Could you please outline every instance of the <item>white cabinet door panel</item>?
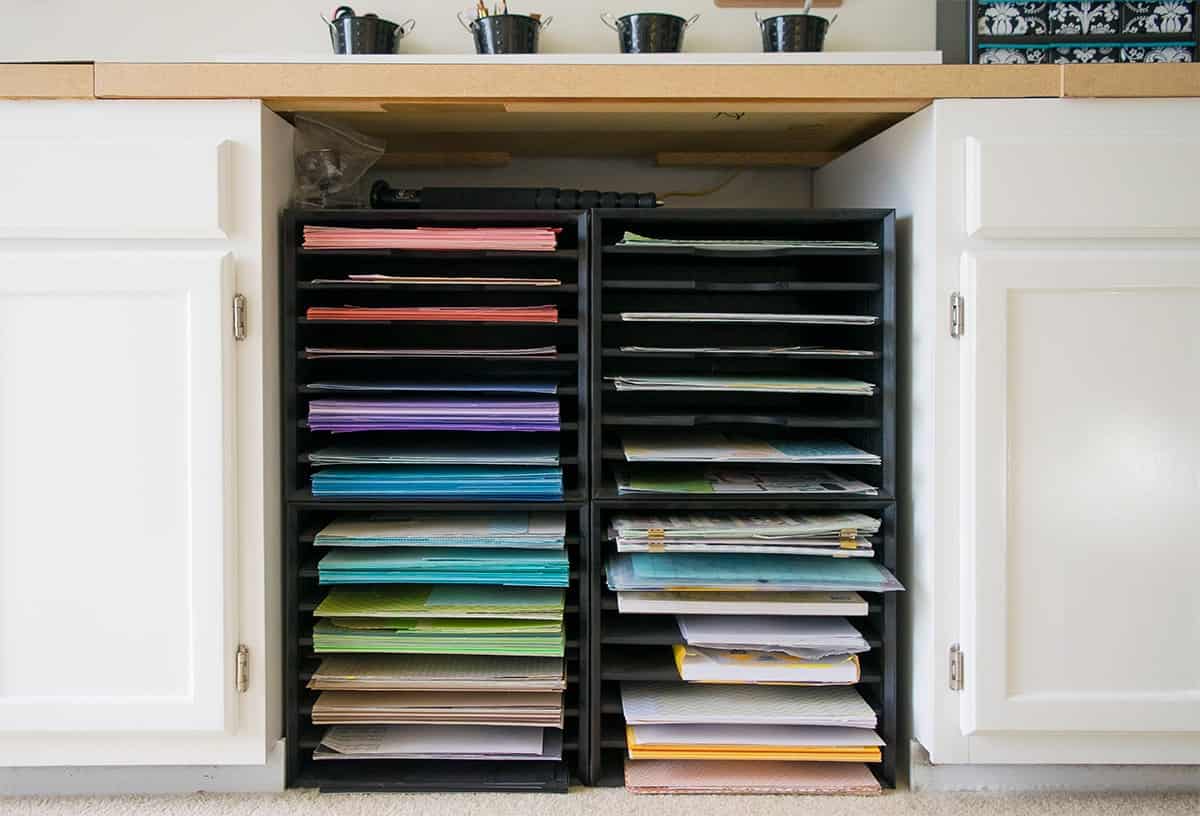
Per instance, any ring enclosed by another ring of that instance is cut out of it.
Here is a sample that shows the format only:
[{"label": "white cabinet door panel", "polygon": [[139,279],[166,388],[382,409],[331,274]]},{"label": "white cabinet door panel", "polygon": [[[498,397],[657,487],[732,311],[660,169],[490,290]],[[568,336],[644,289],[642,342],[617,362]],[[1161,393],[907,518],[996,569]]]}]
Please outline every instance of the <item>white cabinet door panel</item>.
[{"label": "white cabinet door panel", "polygon": [[964,223],[967,234],[975,238],[1045,237],[1049,238],[1200,237],[1200,209],[1194,206],[1192,192],[1200,182],[1200,166],[1186,158],[1194,152],[1195,142],[1145,137],[1098,141],[1085,134],[1071,132],[1016,142],[996,141],[990,138],[965,139],[966,187]]},{"label": "white cabinet door panel", "polygon": [[231,144],[224,140],[190,140],[155,138],[149,134],[137,141],[117,132],[115,140],[101,141],[95,138],[76,138],[69,141],[40,140],[35,142],[5,140],[6,176],[0,202],[0,237],[29,238],[57,237],[226,238],[231,231]]},{"label": "white cabinet door panel", "polygon": [[969,253],[964,259],[964,287],[969,318],[962,344],[962,556],[967,668],[961,715],[963,734],[1018,732],[1200,732],[1200,531],[1195,520],[1200,501],[1200,334],[1195,327],[1200,308],[1200,252],[1036,252]]},{"label": "white cabinet door panel", "polygon": [[0,254],[0,734],[70,732],[232,733],[237,724],[233,668],[236,622],[233,438],[234,374],[230,306],[235,281],[232,260],[220,252],[37,252]]}]

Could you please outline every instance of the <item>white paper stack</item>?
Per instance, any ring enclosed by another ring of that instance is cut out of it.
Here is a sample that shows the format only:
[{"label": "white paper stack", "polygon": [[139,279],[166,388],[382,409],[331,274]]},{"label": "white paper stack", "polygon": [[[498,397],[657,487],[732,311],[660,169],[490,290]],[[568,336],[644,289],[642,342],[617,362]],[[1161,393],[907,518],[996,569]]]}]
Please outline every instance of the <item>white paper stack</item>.
[{"label": "white paper stack", "polygon": [[742,618],[717,615],[678,615],[676,621],[687,645],[715,649],[730,649],[781,652],[808,659],[818,659],[836,655],[860,654],[869,651],[870,647],[859,631],[843,617],[795,617],[783,616]]},{"label": "white paper stack", "polygon": [[864,616],[868,614],[868,604],[858,592],[772,592],[768,593],[747,591],[731,592],[713,592],[678,590],[662,591],[621,591],[617,593],[618,610],[623,613],[661,614],[712,613],[741,616],[751,615]]},{"label": "white paper stack", "polygon": [[808,555],[830,555],[836,557],[871,557],[874,553],[871,537],[880,529],[880,519],[865,514],[853,512],[812,514],[766,512],[754,513],[693,513],[620,515],[612,517],[607,534],[617,545],[618,552],[688,552]]},{"label": "white paper stack", "polygon": [[803,687],[759,685],[699,685],[680,683],[621,683],[622,705],[627,725],[666,724],[791,725],[823,725],[862,728],[875,728],[876,714],[853,686]]},{"label": "white paper stack", "polygon": [[738,684],[767,684],[809,686],[828,686],[853,684],[860,680],[860,665],[857,655],[842,654],[817,658],[806,658],[779,651],[755,651],[714,649],[691,646],[677,645],[673,647],[680,678],[689,683]]},{"label": "white paper stack", "polygon": [[561,756],[562,731],[549,729],[499,726],[338,726],[327,729],[314,755],[316,760],[367,759],[556,760]]}]

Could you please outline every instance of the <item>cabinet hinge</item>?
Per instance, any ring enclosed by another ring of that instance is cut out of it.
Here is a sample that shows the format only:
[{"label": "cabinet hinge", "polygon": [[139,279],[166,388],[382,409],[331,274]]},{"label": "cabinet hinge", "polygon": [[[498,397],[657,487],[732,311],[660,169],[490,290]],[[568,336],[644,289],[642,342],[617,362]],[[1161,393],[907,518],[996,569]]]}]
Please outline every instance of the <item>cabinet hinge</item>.
[{"label": "cabinet hinge", "polygon": [[959,291],[951,292],[950,299],[950,333],[952,337],[959,338],[963,336],[965,332],[965,300]]},{"label": "cabinet hinge", "polygon": [[248,648],[244,645],[239,645],[236,652],[235,686],[238,692],[245,692],[248,688],[249,679],[248,656]]},{"label": "cabinet hinge", "polygon": [[241,294],[236,294],[233,299],[233,332],[235,340],[241,341],[246,339],[247,335],[247,302],[245,296]]},{"label": "cabinet hinge", "polygon": [[958,642],[950,645],[949,656],[949,688],[953,691],[962,691],[964,687],[964,655]]}]

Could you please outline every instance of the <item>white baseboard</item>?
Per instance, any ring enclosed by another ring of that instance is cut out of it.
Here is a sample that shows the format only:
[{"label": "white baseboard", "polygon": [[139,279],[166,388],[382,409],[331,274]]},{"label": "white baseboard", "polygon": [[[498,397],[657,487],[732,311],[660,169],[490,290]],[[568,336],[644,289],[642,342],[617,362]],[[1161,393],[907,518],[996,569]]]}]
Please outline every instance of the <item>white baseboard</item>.
[{"label": "white baseboard", "polygon": [[283,740],[279,740],[268,754],[267,764],[259,766],[139,766],[0,768],[0,796],[44,796],[154,794],[183,794],[196,792],[219,793],[267,793],[283,791],[285,777]]},{"label": "white baseboard", "polygon": [[909,785],[913,791],[940,792],[960,791],[1019,792],[1117,792],[1200,793],[1200,765],[933,765],[926,750],[915,739],[910,746]]}]

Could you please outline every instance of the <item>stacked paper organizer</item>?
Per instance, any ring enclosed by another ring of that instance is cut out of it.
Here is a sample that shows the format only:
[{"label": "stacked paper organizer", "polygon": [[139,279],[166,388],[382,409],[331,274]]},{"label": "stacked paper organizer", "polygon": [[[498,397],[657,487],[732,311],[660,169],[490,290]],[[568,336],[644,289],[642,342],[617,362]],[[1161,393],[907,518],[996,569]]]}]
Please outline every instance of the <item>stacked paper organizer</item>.
[{"label": "stacked paper organizer", "polygon": [[585,566],[587,473],[580,470],[586,440],[582,343],[586,320],[581,283],[583,228],[580,214],[552,213],[531,218],[517,214],[319,211],[285,216],[284,322],[285,462],[288,619],[288,783],[327,791],[430,790],[564,791],[580,763],[580,572]]},{"label": "stacked paper organizer", "polygon": [[894,301],[890,212],[662,211],[630,213],[604,210],[595,221],[593,314],[600,316],[592,334],[600,362],[593,373],[593,539],[603,571],[593,578],[601,645],[594,681],[600,687],[601,726],[592,770],[598,780],[643,793],[875,793],[894,779],[895,713],[895,520],[893,499]]}]

